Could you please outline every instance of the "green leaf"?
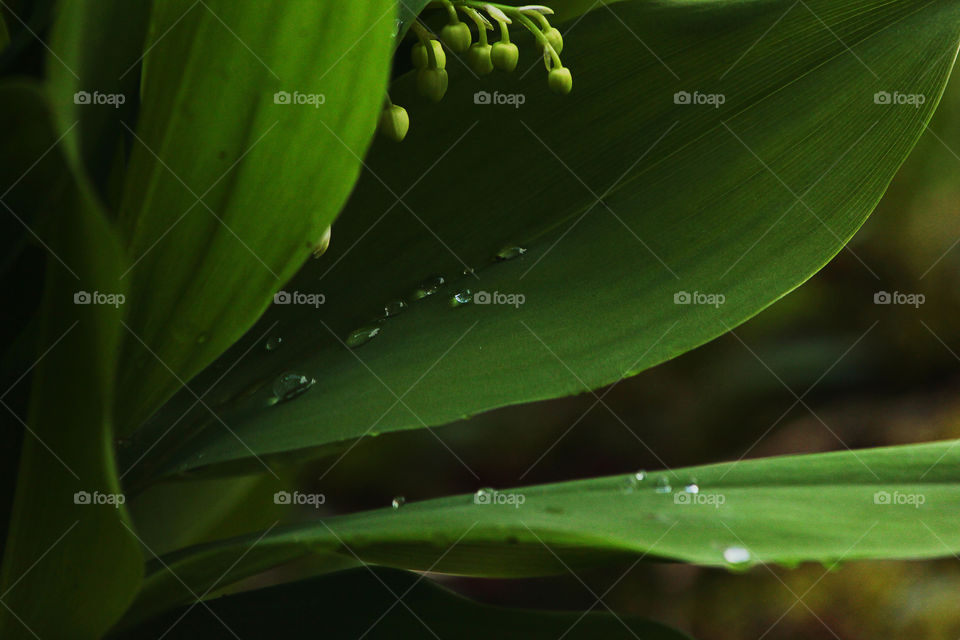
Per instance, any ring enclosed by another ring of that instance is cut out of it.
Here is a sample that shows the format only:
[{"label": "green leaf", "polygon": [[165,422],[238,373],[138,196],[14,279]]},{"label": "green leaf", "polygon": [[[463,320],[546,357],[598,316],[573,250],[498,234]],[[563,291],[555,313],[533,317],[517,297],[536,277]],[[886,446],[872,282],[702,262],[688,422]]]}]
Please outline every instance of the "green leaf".
[{"label": "green leaf", "polygon": [[84,171],[99,189],[104,190],[126,134],[122,124],[135,122],[138,102],[139,68],[151,5],[149,2],[61,0],[58,5],[47,60],[47,74],[54,116],[68,157],[76,170]]},{"label": "green leaf", "polygon": [[284,562],[312,555],[338,569],[337,557],[402,568],[468,575],[509,577],[563,573],[587,565],[647,556],[742,569],[761,563],[835,562],[858,559],[913,559],[951,556],[960,550],[960,533],[955,524],[960,495],[960,440],[927,444],[754,460],[651,473],[638,482],[633,474],[429,500],[400,507],[335,517],[186,550],[170,555],[150,570],[136,611],[151,612],[179,602],[193,602],[179,579],[201,594],[214,580],[221,586]]},{"label": "green leaf", "polygon": [[[133,598],[143,573],[143,557],[129,525],[114,465],[111,411],[116,390],[114,381],[122,328],[123,304],[75,304],[77,292],[116,296],[125,293],[118,278],[126,264],[118,237],[85,181],[80,180],[62,191],[56,205],[58,220],[45,234],[45,246],[50,252],[31,395],[9,529],[0,577],[4,608],[0,609],[0,635],[4,638],[98,638],[118,619]],[[0,104],[17,106],[47,123],[44,147],[52,148],[57,138],[43,93],[35,85],[9,84],[0,89]]]},{"label": "green leaf", "polygon": [[[550,95],[541,71],[474,79],[450,62],[450,92],[439,106],[415,96],[411,75],[397,81],[390,95],[410,111],[411,132],[403,144],[377,141],[368,157],[368,169],[335,229],[327,256],[305,268],[286,290],[326,295],[326,305],[276,305],[216,368],[197,380],[203,389],[252,348],[209,397],[234,433],[204,422],[206,411],[182,419],[151,455],[170,472],[291,451],[308,453],[316,447],[396,430],[442,424],[495,407],[580,393],[642,371],[721,335],[800,285],[835,255],[862,224],[924,128],[941,95],[957,48],[960,7],[957,2],[813,1],[656,3],[637,0],[589,12],[568,35],[562,58],[575,77],[572,95]],[[383,323],[376,338],[354,350],[344,348],[345,336],[383,314],[384,303],[408,295],[420,281],[438,273],[448,280],[438,293]],[[272,406],[271,381],[284,370],[318,379],[317,385],[293,401]],[[193,399],[184,395],[144,430],[132,454],[146,450],[181,417]],[[524,295],[525,304],[470,304],[451,309],[450,297],[462,289]],[[523,105],[475,104],[476,90],[524,95]],[[875,93],[922,94],[923,104],[877,104]],[[682,104],[682,92],[724,96],[723,105]],[[502,247],[526,247],[523,256],[503,263],[492,258]],[[254,347],[268,330],[284,342],[273,352]],[[520,43],[526,64],[537,65],[530,43]],[[685,293],[704,301],[724,304],[681,304]]]},{"label": "green leaf", "polygon": [[171,628],[203,638],[230,638],[232,630],[250,637],[317,638],[318,628],[337,638],[403,638],[430,637],[486,640],[490,638],[516,639],[537,638],[605,639],[684,640],[687,635],[653,622],[630,616],[617,616],[604,612],[555,612],[523,610],[480,604],[452,592],[424,577],[405,572],[380,569],[360,569],[329,576],[213,600],[208,603],[216,617],[203,607],[195,606],[188,613],[176,612],[145,625],[132,633],[130,637],[144,637]]},{"label": "green leaf", "polygon": [[398,0],[398,18],[396,40],[397,46],[401,42],[418,16],[424,9],[430,0]]},{"label": "green leaf", "polygon": [[128,431],[248,329],[269,303],[272,295],[304,262],[349,195],[377,122],[387,77],[396,4],[389,0],[359,3],[307,0],[264,5],[226,1],[156,0],[147,43],[142,104],[119,216],[133,264],[123,278],[130,281],[130,333],[123,349],[121,377],[138,379],[143,391],[118,399],[118,425]]}]

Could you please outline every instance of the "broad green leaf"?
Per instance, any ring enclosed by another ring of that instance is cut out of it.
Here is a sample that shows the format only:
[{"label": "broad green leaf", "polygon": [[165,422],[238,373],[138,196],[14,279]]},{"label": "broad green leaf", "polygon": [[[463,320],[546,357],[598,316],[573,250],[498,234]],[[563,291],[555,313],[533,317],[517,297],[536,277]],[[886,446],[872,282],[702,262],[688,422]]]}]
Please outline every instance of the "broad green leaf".
[{"label": "broad green leaf", "polygon": [[835,562],[858,559],[913,559],[951,556],[960,550],[960,531],[955,525],[960,499],[960,450],[957,440],[928,444],[762,459],[650,473],[638,481],[634,474],[449,497],[327,519],[186,550],[170,555],[150,570],[135,610],[150,614],[162,606],[192,601],[179,579],[201,594],[213,581],[224,584],[262,571],[270,566],[310,555],[331,563],[337,556],[401,568],[482,576],[528,576],[576,571],[582,565],[648,556],[743,570],[759,563]]},{"label": "broad green leaf", "polygon": [[430,0],[398,0],[398,19],[397,26],[396,43],[399,44],[408,32],[412,24],[424,9]]},{"label": "broad green leaf", "polygon": [[[443,102],[435,106],[416,96],[411,75],[396,81],[390,96],[410,110],[411,132],[402,145],[379,140],[369,154],[367,171],[333,232],[331,250],[285,287],[289,292],[325,294],[325,305],[276,305],[216,368],[197,380],[202,389],[252,349],[211,394],[210,401],[234,433],[221,428],[204,409],[180,420],[192,399],[185,394],[143,431],[132,455],[153,446],[159,434],[170,432],[150,454],[170,472],[291,451],[310,452],[313,448],[389,431],[442,424],[495,407],[579,393],[637,373],[725,333],[800,285],[836,254],[862,224],[922,131],[941,95],[957,50],[960,4],[952,0],[930,2],[834,1],[656,2],[636,0],[590,12],[568,33],[562,57],[575,76],[572,95],[550,95],[540,70],[475,80],[450,61],[451,87]],[[437,293],[382,323],[375,339],[353,350],[344,347],[345,336],[383,315],[385,302],[407,296],[419,282],[438,273],[448,281]],[[314,387],[294,400],[271,406],[271,381],[286,370],[318,380]],[[471,304],[450,308],[455,291],[524,295],[524,304]],[[475,104],[476,90],[523,95],[523,105]],[[520,258],[501,262],[492,256],[512,245],[528,249]],[[266,332],[283,339],[282,347],[268,352],[258,342]],[[524,63],[536,66],[531,44],[522,44]]]},{"label": "broad green leaf", "polygon": [[[58,225],[45,229],[45,244],[50,253],[35,365],[32,372],[31,405],[26,422],[13,508],[0,574],[0,589],[4,606],[0,611],[0,638],[98,638],[118,619],[132,599],[143,575],[143,557],[129,524],[114,464],[111,412],[116,389],[115,378],[124,311],[120,298],[92,300],[94,296],[116,296],[125,293],[118,278],[124,267],[124,257],[118,237],[85,181],[80,180],[62,191],[56,203]],[[0,90],[0,103],[21,105],[25,112],[46,121],[48,147],[58,139],[42,92],[34,85],[7,85]]]},{"label": "broad green leaf", "polygon": [[91,2],[84,0],[61,0],[57,8],[47,61],[49,92],[55,118],[68,156],[75,168],[88,174],[95,185],[102,189],[106,183],[123,140],[127,135],[122,123],[132,124],[136,120],[139,68],[151,3],[114,0]]},{"label": "broad green leaf", "polygon": [[137,378],[143,391],[118,399],[118,425],[128,431],[244,333],[268,305],[274,292],[302,265],[348,196],[373,133],[384,96],[396,9],[392,0],[357,3],[309,0],[267,4],[226,1],[157,0],[154,4],[146,50],[142,105],[119,215],[133,266],[123,276],[130,284],[130,328],[123,350],[121,378]]},{"label": "broad green leaf", "polygon": [[427,578],[409,573],[382,569],[359,569],[328,576],[210,601],[209,605],[216,617],[201,606],[195,606],[187,613],[177,611],[144,625],[131,633],[130,637],[148,637],[172,628],[171,637],[232,638],[232,631],[249,638],[276,637],[314,639],[322,629],[324,637],[386,639],[428,637],[486,640],[490,638],[517,639],[539,638],[602,639],[684,640],[687,635],[653,622],[630,616],[618,616],[605,612],[588,613],[522,610],[481,604],[449,591]]}]

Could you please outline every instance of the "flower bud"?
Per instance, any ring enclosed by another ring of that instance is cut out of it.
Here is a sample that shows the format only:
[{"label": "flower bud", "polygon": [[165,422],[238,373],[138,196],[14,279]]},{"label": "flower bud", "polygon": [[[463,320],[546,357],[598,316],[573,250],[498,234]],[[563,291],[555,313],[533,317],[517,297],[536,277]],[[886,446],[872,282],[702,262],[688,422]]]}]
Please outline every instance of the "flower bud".
[{"label": "flower bud", "polygon": [[[411,59],[414,67],[418,69],[423,69],[430,66],[429,51],[420,41],[411,49]],[[436,68],[445,68],[446,58],[444,50],[440,42],[436,40],[431,39],[428,44],[433,51],[436,61]]]},{"label": "flower bud", "polygon": [[552,26],[549,30],[544,31],[544,35],[549,43],[558,54],[562,52],[563,46],[563,39],[559,30]]},{"label": "flower bud", "polygon": [[472,35],[469,27],[463,22],[458,21],[445,25],[440,32],[440,39],[453,51],[457,53],[462,53],[468,50],[472,41]]},{"label": "flower bud", "polygon": [[493,65],[500,70],[510,72],[516,69],[518,63],[519,53],[518,47],[514,44],[509,42],[498,42],[493,45],[491,54]]},{"label": "flower bud", "polygon": [[485,75],[491,73],[494,67],[491,58],[491,52],[492,48],[489,44],[485,45],[475,43],[469,49],[466,56],[469,67],[478,75]]},{"label": "flower bud", "polygon": [[379,123],[379,130],[381,134],[397,142],[402,141],[408,132],[409,126],[409,115],[403,107],[396,105],[390,105],[381,112]]},{"label": "flower bud", "polygon": [[420,94],[434,102],[439,102],[445,94],[448,86],[448,75],[445,69],[421,69],[417,75],[417,86]]},{"label": "flower bud", "polygon": [[570,70],[565,67],[555,67],[549,72],[548,79],[549,88],[554,92],[560,94],[568,94],[572,89],[572,76]]}]

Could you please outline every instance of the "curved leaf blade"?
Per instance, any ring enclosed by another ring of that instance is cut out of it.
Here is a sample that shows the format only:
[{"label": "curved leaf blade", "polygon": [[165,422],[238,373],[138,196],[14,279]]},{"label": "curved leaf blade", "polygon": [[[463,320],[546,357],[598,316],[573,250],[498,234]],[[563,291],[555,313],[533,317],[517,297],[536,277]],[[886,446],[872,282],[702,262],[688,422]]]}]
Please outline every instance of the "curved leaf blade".
[{"label": "curved leaf blade", "polygon": [[[205,412],[184,419],[155,451],[155,463],[169,472],[293,451],[299,452],[384,432],[445,423],[495,407],[577,393],[629,376],[709,341],[749,318],[805,281],[841,249],[873,208],[935,109],[956,55],[960,11],[956,2],[778,2],[621,2],[585,15],[568,39],[563,57],[576,76],[576,90],[566,97],[551,96],[537,74],[482,82],[455,76],[444,102],[434,107],[415,97],[409,75],[395,84],[392,99],[409,107],[413,125],[405,144],[375,143],[364,176],[335,231],[326,259],[307,266],[286,289],[326,295],[326,305],[276,305],[224,361],[221,371],[274,326],[286,345],[272,353],[255,348],[210,396],[240,438],[203,422]],[[344,348],[344,336],[382,314],[384,302],[407,295],[420,280],[446,274],[448,285],[381,326],[379,336],[356,350]],[[285,369],[316,377],[318,385],[292,402],[272,406],[270,381]],[[525,304],[470,304],[451,310],[448,299],[461,288],[525,295]],[[186,396],[142,432],[138,451],[151,446],[190,405]],[[523,106],[475,104],[475,89],[525,95]],[[922,104],[882,104],[881,91],[923,96]],[[490,257],[511,244],[529,249],[523,257],[501,263]],[[692,93],[723,96],[723,105],[700,104]],[[464,266],[477,267],[475,277],[459,275]],[[215,381],[213,372],[200,378],[202,387]]]},{"label": "curved leaf blade", "polygon": [[347,198],[376,125],[388,71],[395,4],[389,0],[360,3],[302,0],[265,6],[223,1],[158,0],[154,5],[146,51],[142,108],[136,130],[120,215],[133,266],[123,276],[130,281],[132,336],[125,343],[121,376],[140,379],[143,392],[118,399],[118,424],[129,431],[246,331],[267,306],[273,294],[304,262]]},{"label": "curved leaf blade", "polygon": [[[122,336],[123,300],[116,304],[78,301],[76,295],[124,295],[118,278],[126,264],[117,232],[109,223],[89,185],[80,178],[57,193],[56,208],[60,213],[57,224],[45,232],[46,247],[50,250],[36,366],[33,370],[30,415],[24,425],[25,431],[13,507],[0,576],[0,588],[4,607],[0,609],[0,635],[4,638],[64,637],[98,639],[119,619],[133,598],[143,574],[143,558],[129,522],[115,467],[111,413],[115,394],[116,360]],[[59,137],[41,89],[32,85],[9,84],[0,90],[3,105],[15,105],[33,117],[46,119],[47,149],[54,148]],[[60,174],[70,175],[66,165]]]},{"label": "curved leaf blade", "polygon": [[[300,557],[315,556],[319,567],[341,568],[336,558],[410,569],[479,576],[511,577],[563,573],[581,566],[647,556],[742,569],[761,563],[835,562],[859,559],[914,559],[950,556],[960,550],[960,533],[953,522],[960,502],[960,448],[957,440],[936,443],[753,460],[650,473],[637,483],[634,474],[512,489],[475,496],[456,496],[408,504],[399,510],[385,509],[335,517],[173,553],[152,569],[135,611],[154,613],[160,606],[192,601],[179,579],[200,593],[216,579],[223,585]],[[696,481],[699,492],[684,488]]]}]

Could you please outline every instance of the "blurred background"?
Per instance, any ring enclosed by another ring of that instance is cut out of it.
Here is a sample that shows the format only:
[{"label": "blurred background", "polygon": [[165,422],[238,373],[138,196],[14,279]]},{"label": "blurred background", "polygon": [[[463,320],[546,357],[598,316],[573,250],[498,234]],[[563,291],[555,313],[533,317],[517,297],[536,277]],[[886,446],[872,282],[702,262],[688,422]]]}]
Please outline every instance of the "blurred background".
[{"label": "blurred background", "polygon": [[[663,365],[596,392],[603,404],[590,394],[498,410],[429,432],[418,430],[363,441],[335,465],[331,459],[314,464],[303,472],[298,483],[328,496],[327,508],[336,512],[385,506],[398,493],[412,500],[475,490],[480,486],[507,487],[764,456],[815,452],[960,438],[960,148],[960,78],[954,77],[934,118],[873,215],[846,249],[805,285],[730,334]],[[546,608],[583,609],[595,605],[595,592],[615,612],[646,615],[677,626],[704,640],[759,638],[902,638],[955,639],[960,637],[960,561],[952,559],[922,562],[850,562],[834,568],[806,564],[795,570],[759,567],[741,574],[674,564],[647,562],[579,573],[589,590],[575,576],[519,581],[455,580],[446,584],[485,602]],[[879,291],[924,294],[921,306],[874,304]],[[466,467],[480,475],[479,484]]]}]

